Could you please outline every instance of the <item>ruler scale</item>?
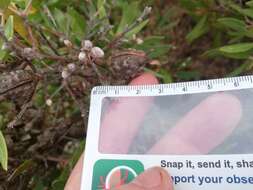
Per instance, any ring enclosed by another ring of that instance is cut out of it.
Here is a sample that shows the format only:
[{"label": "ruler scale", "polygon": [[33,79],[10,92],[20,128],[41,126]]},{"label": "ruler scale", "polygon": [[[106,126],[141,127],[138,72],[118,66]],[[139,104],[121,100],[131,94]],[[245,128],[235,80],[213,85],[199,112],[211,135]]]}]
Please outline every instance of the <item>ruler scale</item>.
[{"label": "ruler scale", "polygon": [[201,81],[185,82],[166,84],[155,85],[125,86],[103,86],[95,87],[92,92],[92,95],[99,95],[121,96],[131,95],[129,96],[136,95],[134,96],[158,95],[179,94],[189,93],[202,92],[207,92],[223,90],[221,91],[251,88],[253,87],[253,76],[242,76],[238,77],[219,79],[205,80]]},{"label": "ruler scale", "polygon": [[[253,75],[238,77],[156,85],[126,86],[99,86],[92,89],[91,96],[90,112],[84,161],[85,165],[82,178],[82,190],[107,190],[112,189],[121,183],[128,183],[148,168],[158,166],[165,168],[172,175],[174,190],[185,190],[189,189],[200,190],[222,190],[226,189],[235,190],[239,189],[248,190],[253,190],[253,89]],[[120,179],[114,179],[116,174],[120,173]]]}]

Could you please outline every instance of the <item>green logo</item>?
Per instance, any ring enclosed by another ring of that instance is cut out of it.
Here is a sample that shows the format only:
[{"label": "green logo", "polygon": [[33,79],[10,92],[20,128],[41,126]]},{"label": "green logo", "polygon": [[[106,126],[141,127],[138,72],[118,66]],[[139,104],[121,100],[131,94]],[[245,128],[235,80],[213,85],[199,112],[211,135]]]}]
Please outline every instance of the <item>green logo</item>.
[{"label": "green logo", "polygon": [[144,167],[142,163],[140,161],[134,160],[98,160],[95,164],[93,174],[92,190],[109,190],[120,187],[121,186],[130,182],[138,175],[144,171]]}]

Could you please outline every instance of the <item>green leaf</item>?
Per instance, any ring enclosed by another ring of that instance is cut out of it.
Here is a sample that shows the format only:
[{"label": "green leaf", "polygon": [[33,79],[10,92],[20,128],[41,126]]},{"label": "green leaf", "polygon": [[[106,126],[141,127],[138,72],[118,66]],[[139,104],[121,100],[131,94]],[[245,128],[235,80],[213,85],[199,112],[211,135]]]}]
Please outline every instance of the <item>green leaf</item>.
[{"label": "green leaf", "polygon": [[253,63],[252,61],[248,61],[248,60],[246,61],[238,67],[237,67],[230,73],[225,77],[232,77],[237,76],[243,73],[244,72],[249,70],[252,69]]},{"label": "green leaf", "polygon": [[253,27],[251,27],[249,28],[248,29],[246,33],[246,36],[250,38],[253,38]]},{"label": "green leaf", "polygon": [[206,1],[197,1],[193,0],[195,1],[184,0],[180,0],[179,2],[181,6],[187,9],[192,12],[196,10],[197,9],[205,8],[207,6]]},{"label": "green leaf", "polygon": [[161,58],[162,56],[167,55],[167,54],[172,47],[173,46],[169,44],[165,44],[163,40],[164,40],[164,37],[162,36],[149,36],[151,37],[147,37],[142,44],[136,44],[134,47],[135,49],[142,50],[149,53],[148,54],[149,58],[153,59],[157,58]]},{"label": "green leaf", "polygon": [[[5,57],[7,53],[5,49],[3,47],[4,43],[2,39],[0,39],[0,60],[3,60]],[[2,126],[1,125],[0,123],[0,130]]]},{"label": "green leaf", "polygon": [[241,52],[236,52],[230,53],[222,51],[220,51],[220,48],[216,48],[218,49],[212,49],[207,51],[202,55],[204,56],[212,58],[222,56],[235,59],[247,59],[251,54],[252,56],[253,50],[253,49],[247,50],[249,51]]},{"label": "green leaf", "polygon": [[172,77],[171,73],[168,73],[170,72],[164,69],[160,69],[160,71],[158,73],[161,77],[163,81],[163,83],[171,83],[172,81]]},{"label": "green leaf", "polygon": [[35,164],[32,160],[25,160],[23,163],[18,166],[10,176],[8,179],[8,181],[14,180],[16,177],[22,174],[33,167],[34,167],[34,163]]},{"label": "green leaf", "polygon": [[162,79],[163,83],[169,83],[173,82],[172,76],[167,70],[163,69],[161,69],[157,72],[154,71],[150,69],[146,68],[144,68],[144,71],[147,72],[151,73],[158,78]]},{"label": "green leaf", "polygon": [[42,179],[38,178],[37,180],[36,178],[36,184],[34,188],[32,189],[35,190],[43,190],[47,189],[44,185]]},{"label": "green leaf", "polygon": [[122,17],[119,26],[118,26],[116,34],[118,34],[124,31],[124,29],[130,25],[137,17],[140,13],[139,6],[139,2],[133,2],[129,4],[128,2],[123,2],[120,8],[122,9]]},{"label": "green leaf", "polygon": [[17,5],[19,6],[17,7],[21,7],[19,8],[24,9],[26,4],[26,0],[11,0],[11,2],[16,4]]},{"label": "green leaf", "polygon": [[246,32],[247,31],[245,22],[242,20],[240,20],[235,18],[229,17],[225,17],[227,18],[221,18],[217,20],[218,22],[227,27],[234,30],[242,32]]},{"label": "green leaf", "polygon": [[246,5],[250,7],[253,7],[253,0],[246,2]]},{"label": "green leaf", "polygon": [[251,56],[253,52],[252,49],[250,50],[245,52],[233,53],[226,53],[222,52],[221,55],[222,55],[229,58],[238,59],[248,59],[249,57],[250,56]]},{"label": "green leaf", "polygon": [[181,79],[182,80],[194,80],[192,79],[196,80],[200,79],[200,73],[197,71],[180,71],[176,73],[177,77]]},{"label": "green leaf", "polygon": [[0,50],[0,60],[3,60],[5,58],[6,54],[7,53],[3,50]]},{"label": "green leaf", "polygon": [[136,34],[138,33],[148,24],[149,20],[148,19],[144,21],[130,31],[124,36],[128,37],[131,37]]},{"label": "green leaf", "polygon": [[207,32],[209,28],[207,22],[207,16],[205,16],[201,18],[197,24],[190,33],[186,36],[186,40],[190,43],[191,43],[195,40],[200,37]]},{"label": "green leaf", "polygon": [[86,23],[85,18],[74,9],[73,8],[69,8],[68,10],[68,14],[70,17],[70,25],[72,33],[72,37],[73,36],[78,39],[81,40],[83,38],[85,31],[86,27]]},{"label": "green leaf", "polygon": [[219,50],[220,49],[212,49],[210,50],[209,50],[205,52],[203,52],[205,53],[201,55],[205,57],[210,57],[211,58],[216,57],[222,54],[221,53]]},{"label": "green leaf", "polygon": [[229,4],[230,7],[239,13],[245,16],[247,16],[253,18],[253,9],[252,8],[248,8],[244,9],[239,6],[235,4]]},{"label": "green leaf", "polygon": [[4,29],[5,35],[8,40],[12,40],[14,33],[14,26],[13,22],[14,24],[14,18],[12,14],[11,17],[10,15],[5,25]]},{"label": "green leaf", "polygon": [[0,132],[0,162],[2,166],[2,168],[6,171],[7,171],[8,165],[8,157],[7,146],[3,135],[1,131]]},{"label": "green leaf", "polygon": [[66,33],[67,31],[68,23],[68,19],[66,15],[60,10],[56,8],[54,10],[54,17],[58,26],[62,32]]},{"label": "green leaf", "polygon": [[107,13],[106,15],[106,10],[104,6],[106,2],[105,0],[98,0],[97,2],[97,6],[99,17],[100,18],[102,18],[106,17]]},{"label": "green leaf", "polygon": [[246,52],[253,49],[253,43],[238,43],[240,44],[236,44],[224,46],[219,48],[219,51],[226,53],[239,53]]},{"label": "green leaf", "polygon": [[5,10],[8,6],[10,4],[10,0],[0,0],[0,10]]},{"label": "green leaf", "polygon": [[246,16],[253,18],[253,9],[251,8],[247,8],[249,9],[243,9],[243,14]]}]

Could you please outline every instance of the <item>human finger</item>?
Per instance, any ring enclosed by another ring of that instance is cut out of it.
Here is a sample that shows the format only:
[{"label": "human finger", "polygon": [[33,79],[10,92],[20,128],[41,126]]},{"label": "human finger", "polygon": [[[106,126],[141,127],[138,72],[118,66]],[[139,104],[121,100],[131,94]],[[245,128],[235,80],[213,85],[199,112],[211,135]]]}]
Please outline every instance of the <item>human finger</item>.
[{"label": "human finger", "polygon": [[166,135],[149,150],[148,154],[206,154],[212,150],[224,141],[232,132],[238,124],[242,115],[242,110],[240,102],[234,95],[223,93],[218,93],[213,95],[212,95],[207,98],[194,108],[170,130],[168,131]]},{"label": "human finger", "polygon": [[70,176],[68,180],[64,189],[65,190],[79,190],[81,185],[81,178],[83,167],[83,153],[82,155],[79,159],[77,163],[72,171]]},{"label": "human finger", "polygon": [[[137,132],[141,122],[152,104],[153,100],[153,97],[135,97],[127,98],[123,97],[118,100],[113,102],[106,111],[105,115],[102,119],[100,131],[99,146],[99,151],[103,153],[127,153],[130,145]],[[157,84],[158,82],[157,80],[152,74],[146,73],[131,81],[130,85],[134,85]]]},{"label": "human finger", "polygon": [[155,167],[147,170],[143,173],[141,174],[130,183],[114,189],[114,190],[118,189],[116,190],[172,190],[173,188],[172,182],[171,178],[167,172],[167,171],[159,167]]},{"label": "human finger", "polygon": [[[127,111],[132,108],[135,108],[134,102],[131,102],[131,105],[127,106],[126,105],[127,101],[126,99],[124,104],[120,102],[119,105],[114,105],[119,103],[115,103],[114,103],[110,106],[118,108],[114,111],[112,107],[111,110],[109,114],[107,115],[102,128],[104,128],[102,134],[104,134],[111,133],[117,135],[114,130],[118,128],[120,121],[114,122],[112,121],[118,117],[124,117],[124,115],[120,115],[122,114],[126,114]],[[65,190],[80,189],[81,179],[82,170],[83,166],[83,155],[82,155],[71,173],[71,174],[65,187]],[[131,83],[130,81],[130,85],[137,85],[154,84],[158,83],[157,79],[152,75],[147,73],[145,73],[134,79]],[[105,137],[102,135],[102,140],[100,140],[101,146],[101,151],[105,151],[114,152],[118,150],[114,148],[112,143],[116,144],[110,139],[113,135],[109,135]],[[137,105],[145,107],[138,111],[139,112],[139,116],[145,114],[146,112],[145,108],[146,109],[148,109],[149,105],[150,103],[151,105],[152,100],[146,100],[141,103]],[[124,136],[124,130],[125,132],[127,126],[123,124],[123,129],[118,131],[121,136]],[[133,123],[135,129],[138,125],[139,119],[138,119],[134,122]],[[108,147],[108,149],[104,148],[103,143],[110,143],[105,147]],[[117,109],[121,111],[121,114],[118,114],[117,113]],[[130,136],[132,135],[133,136],[135,131],[133,130]],[[123,150],[126,151],[126,149]]]}]

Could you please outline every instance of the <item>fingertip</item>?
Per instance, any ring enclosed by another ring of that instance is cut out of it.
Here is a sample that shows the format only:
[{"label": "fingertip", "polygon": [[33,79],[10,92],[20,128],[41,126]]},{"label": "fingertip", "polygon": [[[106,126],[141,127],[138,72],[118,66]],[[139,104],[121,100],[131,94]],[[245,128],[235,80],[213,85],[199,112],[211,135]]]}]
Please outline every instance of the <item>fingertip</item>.
[{"label": "fingertip", "polygon": [[119,188],[119,190],[129,190],[127,189],[136,190],[150,189],[155,190],[173,190],[173,186],[172,179],[168,172],[164,169],[160,167],[153,167],[148,169],[137,177],[137,178],[130,183]]},{"label": "fingertip", "polygon": [[71,173],[64,189],[65,190],[80,189],[81,187],[81,179],[83,167],[83,157],[84,155],[82,154],[74,168]]},{"label": "fingertip", "polygon": [[142,74],[138,77],[132,80],[129,85],[147,85],[158,84],[159,82],[158,80],[153,74],[149,73],[144,73]]},{"label": "fingertip", "polygon": [[242,115],[242,106],[240,101],[235,95],[227,93],[221,92],[209,96],[201,102],[184,116],[182,119],[177,122],[176,126],[169,130],[165,136],[152,147],[148,153],[157,154],[207,154],[215,148],[221,144],[231,135],[238,125],[241,119]]},{"label": "fingertip", "polygon": [[233,123],[238,123],[242,116],[242,106],[240,101],[235,95],[231,94],[224,93],[222,92],[223,93],[218,93],[210,97],[209,98],[209,104],[215,105],[214,106],[214,110],[216,108],[218,113],[223,113],[222,116],[223,116],[222,118],[224,119],[224,115],[226,116],[225,119],[232,122]]}]

